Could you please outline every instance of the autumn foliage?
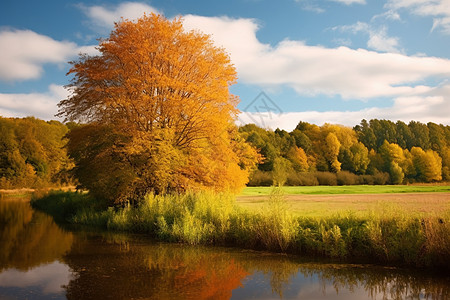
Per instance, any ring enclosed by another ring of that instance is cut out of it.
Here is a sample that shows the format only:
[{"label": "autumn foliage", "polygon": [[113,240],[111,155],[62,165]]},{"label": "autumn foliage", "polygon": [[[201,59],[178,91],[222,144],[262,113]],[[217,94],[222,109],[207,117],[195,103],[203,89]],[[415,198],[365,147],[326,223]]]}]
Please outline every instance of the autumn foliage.
[{"label": "autumn foliage", "polygon": [[69,136],[69,155],[75,159],[75,172],[81,184],[95,194],[112,201],[139,199],[148,192],[160,193],[209,188],[220,190],[238,191],[248,180],[249,171],[258,159],[256,151],[239,138],[234,122],[237,112],[238,98],[230,94],[228,87],[236,81],[236,71],[224,49],[215,47],[210,37],[195,31],[186,32],[183,28],[181,19],[168,20],[158,14],[145,15],[135,22],[124,20],[116,24],[108,39],[101,40],[98,49],[100,54],[96,56],[81,55],[78,61],[73,62],[69,74],[74,77],[68,87],[72,94],[66,99],[61,101],[59,115],[73,121],[80,121],[86,124],[72,130]]}]

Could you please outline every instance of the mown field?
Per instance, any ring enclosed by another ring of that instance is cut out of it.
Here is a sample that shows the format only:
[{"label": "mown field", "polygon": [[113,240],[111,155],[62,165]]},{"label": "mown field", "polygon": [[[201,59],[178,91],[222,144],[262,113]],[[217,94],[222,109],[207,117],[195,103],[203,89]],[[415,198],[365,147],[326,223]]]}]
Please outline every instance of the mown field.
[{"label": "mown field", "polygon": [[[330,216],[350,213],[362,217],[372,215],[392,214],[435,215],[447,214],[450,210],[450,186],[431,185],[403,186],[361,186],[315,186],[293,187],[283,187],[284,197],[288,210],[296,215],[305,217],[322,216]],[[262,208],[269,199],[271,187],[247,187],[237,198],[237,204],[241,207],[254,210]]]},{"label": "mown field", "polygon": [[[450,192],[450,185],[437,185],[432,184],[428,185],[359,185],[337,186],[290,186],[282,187],[286,195],[295,194],[305,194],[309,195],[316,194],[370,194],[395,193],[412,193],[435,192]],[[269,195],[273,187],[246,187],[241,194],[242,196]]]}]

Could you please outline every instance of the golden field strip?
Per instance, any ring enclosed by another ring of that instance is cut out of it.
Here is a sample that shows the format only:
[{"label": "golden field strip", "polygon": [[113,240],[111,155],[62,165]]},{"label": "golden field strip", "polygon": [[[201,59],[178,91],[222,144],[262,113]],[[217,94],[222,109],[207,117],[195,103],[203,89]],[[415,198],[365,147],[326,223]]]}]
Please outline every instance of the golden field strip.
[{"label": "golden field strip", "polygon": [[[306,217],[311,216],[330,216],[342,213],[347,213],[351,212],[358,216],[365,216],[369,214],[381,214],[387,211],[391,214],[395,211],[403,213],[413,214],[436,215],[446,214],[450,212],[450,186],[419,186],[409,187],[387,186],[382,187],[362,186],[330,187],[284,187],[284,198],[288,208],[292,213]],[[237,204],[242,207],[247,208],[252,210],[261,208],[269,200],[270,188],[246,188],[241,195],[237,196]],[[363,193],[367,191],[373,192],[369,194]],[[416,192],[408,192],[412,190]]]}]

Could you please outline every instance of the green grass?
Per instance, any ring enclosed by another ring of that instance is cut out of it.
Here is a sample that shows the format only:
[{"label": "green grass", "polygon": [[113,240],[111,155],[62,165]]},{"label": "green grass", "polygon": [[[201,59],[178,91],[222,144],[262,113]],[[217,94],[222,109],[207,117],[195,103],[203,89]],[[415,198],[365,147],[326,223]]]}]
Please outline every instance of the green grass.
[{"label": "green grass", "polygon": [[[325,194],[369,194],[392,193],[410,193],[433,192],[450,192],[450,185],[353,185],[349,186],[289,186],[283,187],[285,194],[290,195],[306,194],[310,195]],[[247,187],[242,191],[241,195],[244,196],[269,195],[272,187]]]},{"label": "green grass", "polygon": [[322,215],[305,215],[293,213],[284,197],[283,190],[278,188],[271,190],[270,196],[256,209],[245,209],[235,202],[235,198],[229,194],[199,193],[176,194],[163,196],[147,195],[136,208],[110,208],[106,210],[100,210],[95,206],[96,201],[87,194],[64,192],[54,192],[42,197],[32,200],[32,206],[49,213],[57,220],[116,231],[145,233],[161,240],[181,243],[224,245],[333,258],[350,262],[380,262],[386,264],[396,264],[419,267],[438,267],[442,270],[450,270],[450,215],[448,211],[435,215],[420,216],[387,204],[363,216],[348,210],[336,214]]}]

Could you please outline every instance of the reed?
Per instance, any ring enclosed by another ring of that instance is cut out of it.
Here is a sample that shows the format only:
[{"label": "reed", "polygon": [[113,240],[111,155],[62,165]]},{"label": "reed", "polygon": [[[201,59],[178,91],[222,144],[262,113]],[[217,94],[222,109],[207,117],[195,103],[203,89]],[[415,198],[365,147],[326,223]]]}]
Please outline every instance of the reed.
[{"label": "reed", "polygon": [[293,213],[283,196],[283,191],[279,188],[274,188],[271,192],[269,200],[258,209],[251,210],[243,208],[236,204],[234,195],[207,192],[166,195],[149,195],[136,207],[114,208],[99,210],[94,201],[88,194],[68,192],[54,192],[31,201],[33,206],[54,216],[57,221],[85,225],[117,231],[146,233],[160,240],[193,244],[204,244],[225,245],[317,256],[355,262],[363,261],[419,267],[437,267],[450,271],[450,215],[448,211],[437,215],[408,214],[394,205],[385,204],[368,214],[361,216],[349,211],[329,216],[303,216],[297,212]]}]

